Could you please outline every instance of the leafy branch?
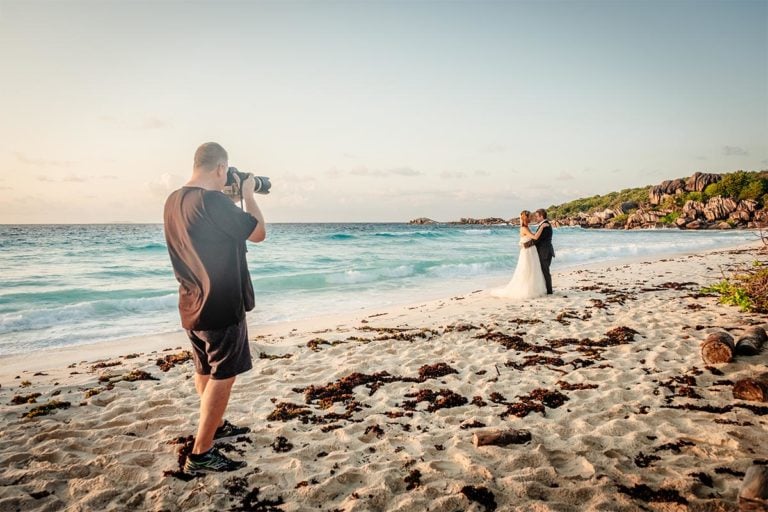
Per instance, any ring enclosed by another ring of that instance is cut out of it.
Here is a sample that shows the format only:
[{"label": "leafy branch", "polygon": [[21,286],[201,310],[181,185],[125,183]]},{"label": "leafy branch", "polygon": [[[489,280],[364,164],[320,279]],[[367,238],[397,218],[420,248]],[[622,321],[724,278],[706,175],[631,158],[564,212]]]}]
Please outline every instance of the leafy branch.
[{"label": "leafy branch", "polygon": [[719,296],[719,303],[737,306],[743,311],[759,313],[768,313],[768,266],[765,262],[754,261],[751,267],[744,268],[742,272],[729,277],[724,276],[723,280],[703,289],[703,293],[713,293]]}]

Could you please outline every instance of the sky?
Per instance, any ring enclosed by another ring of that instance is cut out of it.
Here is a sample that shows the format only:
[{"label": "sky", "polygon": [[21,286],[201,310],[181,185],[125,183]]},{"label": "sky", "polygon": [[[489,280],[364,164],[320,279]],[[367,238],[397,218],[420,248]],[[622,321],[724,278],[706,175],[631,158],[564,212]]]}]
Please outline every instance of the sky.
[{"label": "sky", "polygon": [[257,198],[268,222],[399,222],[423,216],[446,222],[464,217],[515,217],[520,211],[703,172],[768,169],[768,0],[690,1],[323,1],[300,2],[0,0],[0,223],[72,223],[161,222],[164,197],[189,179],[195,148],[204,141],[217,141],[229,151],[230,165],[271,178],[273,193]]}]

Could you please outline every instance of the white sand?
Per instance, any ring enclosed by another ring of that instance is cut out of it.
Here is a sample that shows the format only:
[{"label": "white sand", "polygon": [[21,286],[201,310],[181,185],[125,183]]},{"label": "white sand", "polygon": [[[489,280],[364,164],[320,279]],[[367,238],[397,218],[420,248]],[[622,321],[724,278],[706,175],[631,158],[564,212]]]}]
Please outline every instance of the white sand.
[{"label": "white sand", "polygon": [[[556,296],[523,303],[491,298],[486,291],[414,305],[252,329],[254,370],[238,378],[227,418],[254,429],[245,440],[228,440],[237,451],[229,455],[249,462],[244,470],[184,481],[162,473],[178,469],[175,438],[194,434],[197,414],[190,361],[161,373],[155,360],[187,347],[183,333],[113,345],[104,344],[0,359],[0,510],[226,510],[239,507],[258,510],[439,511],[486,510],[462,494],[464,486],[486,487],[500,510],[735,510],[740,476],[755,460],[768,459],[765,410],[735,407],[719,413],[666,407],[687,404],[716,407],[751,404],[733,399],[727,382],[765,371],[768,354],[740,358],[713,371],[700,360],[699,345],[709,331],[725,328],[737,336],[745,326],[766,322],[763,317],[718,304],[713,297],[690,297],[702,286],[721,279],[721,270],[763,257],[753,251],[726,251],[564,272],[555,276]],[[317,399],[308,404],[300,388],[323,386],[357,372],[415,378],[422,366],[444,363],[457,372],[418,382],[388,381],[373,392],[363,384],[325,409]],[[533,441],[523,445],[473,447],[472,432],[494,428],[528,429]],[[568,400],[522,417],[502,414],[535,389],[561,392]],[[602,340],[610,329],[623,326],[638,331],[633,342],[588,350],[572,343],[548,350],[552,339]],[[281,402],[304,406],[314,420],[352,408],[349,418],[317,424],[266,419]],[[447,390],[468,400],[465,405],[428,411],[428,402],[405,405],[418,390]],[[99,376],[118,377],[135,369],[145,370],[160,380],[115,383],[113,388],[86,398],[87,391],[106,388]],[[641,483],[680,502],[645,502],[619,491]],[[20,415],[51,400],[69,401],[72,407],[30,420]],[[519,336],[530,346],[507,349],[495,339],[480,338],[490,332]],[[245,495],[256,488],[259,500],[282,500],[284,504],[258,509]],[[517,369],[504,363],[524,364],[530,356],[555,358],[544,364]],[[40,393],[36,404],[9,405],[14,396]],[[293,448],[277,452],[271,445],[282,435]],[[592,389],[564,389],[558,382],[598,386]],[[680,289],[660,287],[664,283],[692,283]],[[258,358],[260,353],[291,356],[284,359]],[[118,365],[93,368],[98,360]],[[314,351],[307,343],[320,337]]]}]

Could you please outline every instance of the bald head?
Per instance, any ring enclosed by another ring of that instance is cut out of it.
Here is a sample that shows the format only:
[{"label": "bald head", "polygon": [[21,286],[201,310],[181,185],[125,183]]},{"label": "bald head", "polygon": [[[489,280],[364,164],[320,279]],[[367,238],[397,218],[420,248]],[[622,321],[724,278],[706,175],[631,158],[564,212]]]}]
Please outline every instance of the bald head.
[{"label": "bald head", "polygon": [[228,155],[225,149],[220,144],[213,142],[208,142],[199,146],[194,155],[194,169],[197,171],[213,171],[220,165],[226,165],[228,162]]}]

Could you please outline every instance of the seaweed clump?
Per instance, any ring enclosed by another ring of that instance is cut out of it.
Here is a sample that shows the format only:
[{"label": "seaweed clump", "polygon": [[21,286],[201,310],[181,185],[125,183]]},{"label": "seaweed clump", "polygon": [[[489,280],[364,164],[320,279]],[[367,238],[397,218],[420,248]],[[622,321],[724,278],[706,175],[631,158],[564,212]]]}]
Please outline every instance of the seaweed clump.
[{"label": "seaweed clump", "polygon": [[274,451],[278,453],[285,453],[291,451],[293,448],[293,444],[289,442],[287,438],[283,436],[278,436],[275,440],[271,445]]},{"label": "seaweed clump", "polygon": [[440,409],[458,407],[468,404],[467,398],[447,389],[442,389],[436,392],[428,389],[423,389],[415,393],[405,395],[409,398],[415,398],[415,400],[407,400],[402,405],[404,409],[413,411],[416,407],[416,404],[424,401],[429,403],[426,411],[434,412]]},{"label": "seaweed clump", "polygon": [[184,363],[192,358],[191,352],[186,350],[175,354],[167,355],[162,358],[157,358],[156,365],[164,372],[168,372],[169,370],[177,365]]},{"label": "seaweed clump", "polygon": [[680,496],[679,491],[672,489],[663,489],[655,490],[644,484],[637,484],[632,488],[621,485],[618,486],[618,490],[623,494],[630,496],[631,498],[646,502],[654,502],[675,503],[687,506],[688,502],[684,497]]},{"label": "seaweed clump", "polygon": [[510,403],[505,400],[503,396],[499,395],[490,399],[496,403],[507,405],[507,408],[501,415],[502,420],[508,416],[525,417],[532,412],[536,412],[545,413],[545,407],[558,408],[570,399],[565,395],[556,390],[553,391],[542,388],[537,388],[528,395],[519,397],[520,401],[515,403]]},{"label": "seaweed clump", "polygon": [[531,352],[538,353],[546,351],[553,352],[555,351],[551,348],[546,346],[534,345],[524,341],[522,337],[518,335],[510,335],[494,331],[490,331],[486,333],[476,336],[477,339],[484,339],[498,343],[508,350],[514,350],[520,352]]},{"label": "seaweed clump", "polygon": [[12,405],[16,405],[37,403],[36,399],[41,396],[41,393],[32,393],[28,395],[17,395],[12,398],[10,404]]},{"label": "seaweed clump", "polygon": [[23,418],[34,418],[40,416],[49,415],[57,409],[67,409],[71,406],[71,402],[64,402],[56,400],[52,400],[47,403],[37,407],[33,408],[20,416]]},{"label": "seaweed clump", "polygon": [[494,494],[485,487],[465,486],[461,489],[461,493],[470,501],[478,503],[484,507],[485,512],[492,512],[496,510],[497,506]]},{"label": "seaweed clump", "polygon": [[256,488],[248,491],[247,479],[244,477],[232,477],[224,481],[223,485],[232,499],[239,500],[239,503],[229,510],[233,511],[264,512],[282,512],[282,508],[277,508],[284,504],[284,499],[280,496],[273,500],[266,499],[262,500],[259,499],[260,489]]},{"label": "seaweed clump", "polygon": [[409,475],[404,478],[404,481],[407,485],[405,490],[412,490],[417,487],[421,486],[421,472],[417,469],[413,469],[409,474]]},{"label": "seaweed clump", "polygon": [[422,382],[426,381],[426,380],[439,378],[451,374],[458,374],[459,372],[447,364],[442,362],[431,365],[424,365],[419,368],[418,373],[419,375],[418,380]]},{"label": "seaweed clump", "polygon": [[311,415],[311,413],[306,406],[284,402],[281,402],[276,405],[275,409],[271,412],[267,418],[268,421],[288,421],[295,418],[299,418]]},{"label": "seaweed clump", "polygon": [[147,372],[142,370],[135,369],[130,372],[126,374],[122,377],[122,380],[130,382],[146,380],[160,380]]}]

